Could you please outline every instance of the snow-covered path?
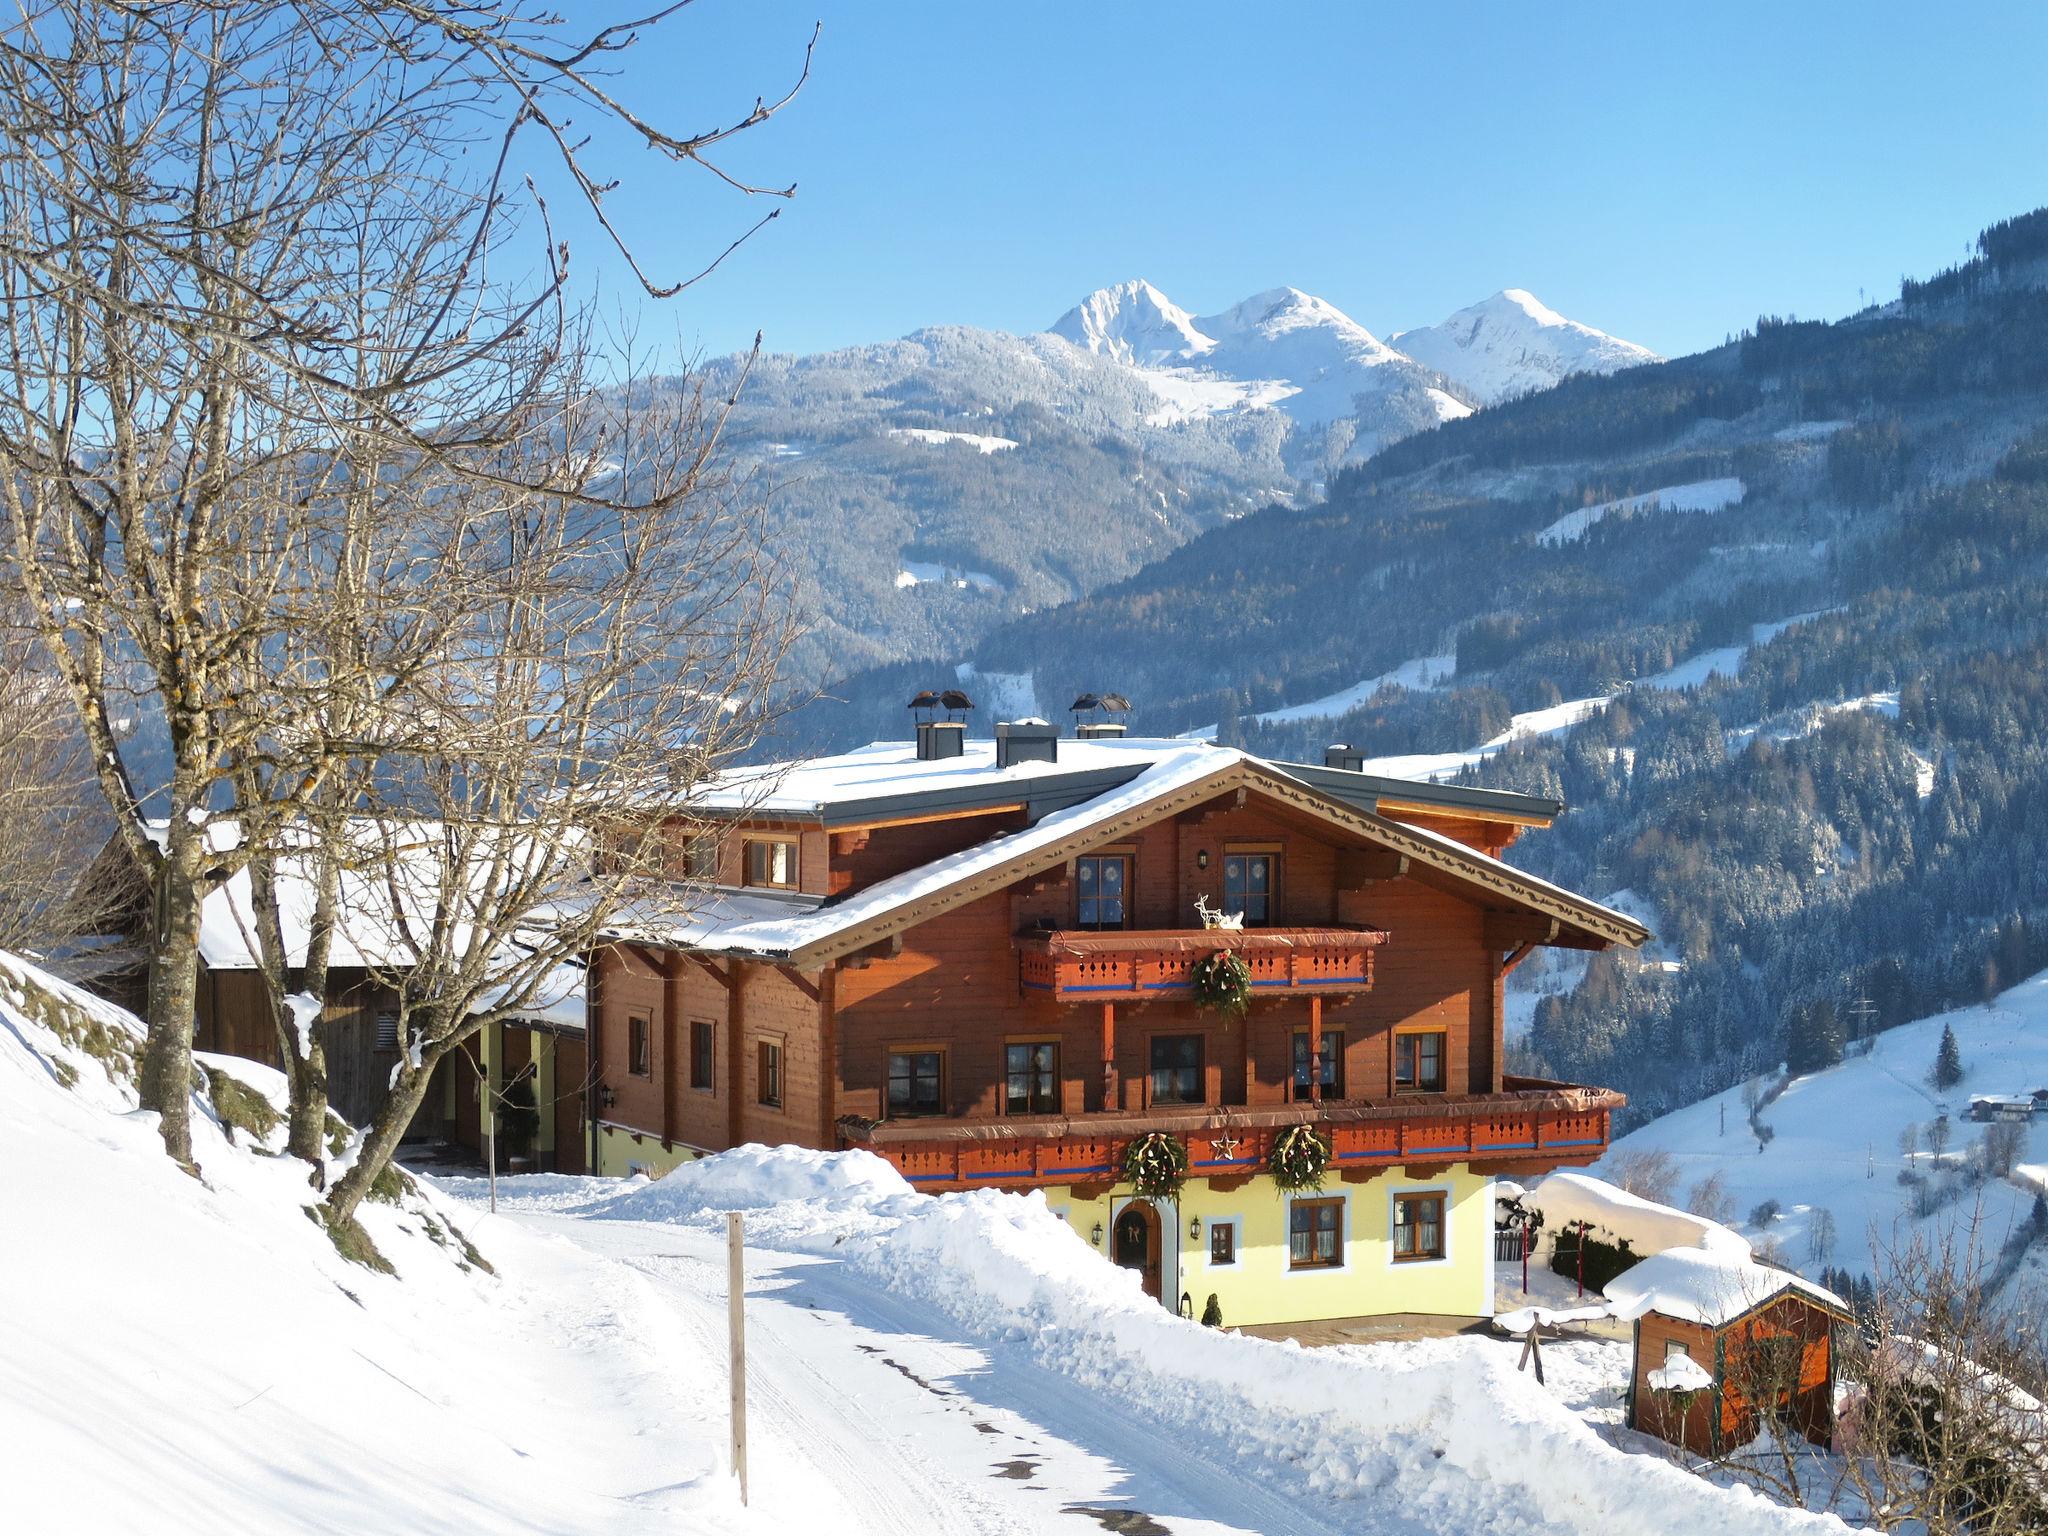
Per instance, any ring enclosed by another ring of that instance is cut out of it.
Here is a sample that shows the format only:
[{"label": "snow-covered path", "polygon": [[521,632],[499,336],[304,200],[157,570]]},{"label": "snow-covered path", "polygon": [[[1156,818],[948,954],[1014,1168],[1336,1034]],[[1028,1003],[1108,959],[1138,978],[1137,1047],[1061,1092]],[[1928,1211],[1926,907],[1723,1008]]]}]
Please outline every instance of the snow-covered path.
[{"label": "snow-covered path", "polygon": [[[965,1340],[939,1316],[912,1300],[879,1291],[832,1260],[751,1249],[748,1256],[749,1443],[753,1504],[773,1525],[889,1536],[1005,1536],[1104,1529],[1180,1536],[1357,1531],[1363,1510],[1330,1503],[1304,1486],[1296,1499],[1246,1477],[1233,1452],[1230,1417],[1219,1414],[1215,1444],[1201,1444],[1034,1362],[1024,1347]],[[510,1219],[560,1237],[644,1275],[705,1359],[723,1359],[726,1323],[725,1256],[718,1239],[669,1225],[524,1212]],[[1367,1529],[1394,1532],[1420,1530],[1388,1509],[1368,1518]],[[702,1388],[723,1401],[723,1373]]]}]

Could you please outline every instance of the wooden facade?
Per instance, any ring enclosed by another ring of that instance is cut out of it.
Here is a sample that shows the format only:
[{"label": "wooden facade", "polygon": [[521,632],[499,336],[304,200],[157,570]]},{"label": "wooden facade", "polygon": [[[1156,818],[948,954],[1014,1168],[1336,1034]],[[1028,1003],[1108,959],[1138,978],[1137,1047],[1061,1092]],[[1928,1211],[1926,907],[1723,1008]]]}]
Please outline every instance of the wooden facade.
[{"label": "wooden facade", "polygon": [[[1257,1166],[1276,1126],[1314,1118],[1333,1139],[1345,1177],[1392,1165],[1465,1163],[1529,1173],[1600,1156],[1618,1094],[1505,1079],[1502,988],[1506,972],[1537,942],[1600,948],[1614,939],[1518,900],[1512,870],[1490,863],[1522,829],[1514,818],[1432,808],[1360,817],[1302,789],[1242,773],[1087,828],[1015,865],[982,872],[810,952],[764,955],[621,940],[594,957],[590,1010],[599,1140],[626,1137],[630,1167],[757,1142],[870,1147],[925,1189],[1099,1182],[1134,1134],[1168,1128],[1187,1139],[1205,1173],[1222,1179]],[[829,827],[748,815],[689,835],[720,839],[715,866],[725,883],[747,883],[749,840],[794,840],[793,889],[838,899],[1028,825],[1023,804]],[[1271,861],[1269,921],[1234,932],[1201,928],[1196,907],[1226,905],[1226,869],[1246,855]],[[1194,960],[1226,948],[1245,958],[1254,982],[1243,1018],[1197,1007],[1186,983]],[[1128,878],[1119,925],[1084,927],[1082,860],[1117,859]],[[1049,1047],[1050,1094],[1019,1096],[1012,1074],[1023,1048]],[[1442,852],[1448,845],[1489,856],[1470,877]]]},{"label": "wooden facade", "polygon": [[[1765,1416],[1790,1427],[1816,1446],[1830,1445],[1834,1430],[1834,1333],[1849,1317],[1803,1290],[1786,1290],[1728,1322],[1713,1326],[1651,1310],[1636,1321],[1628,1424],[1705,1457],[1721,1454],[1754,1440]],[[1684,1403],[1649,1386],[1649,1374],[1664,1366],[1671,1350],[1682,1350],[1714,1377],[1714,1389],[1693,1394]]]}]

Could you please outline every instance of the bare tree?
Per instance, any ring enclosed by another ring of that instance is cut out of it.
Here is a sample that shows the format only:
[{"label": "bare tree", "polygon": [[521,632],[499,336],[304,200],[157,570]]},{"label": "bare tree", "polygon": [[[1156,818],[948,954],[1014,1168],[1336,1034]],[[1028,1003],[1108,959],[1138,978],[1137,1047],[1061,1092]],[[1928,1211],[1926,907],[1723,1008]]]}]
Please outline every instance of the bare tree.
[{"label": "bare tree", "polygon": [[1832,1258],[1837,1242],[1837,1229],[1835,1219],[1830,1211],[1824,1208],[1816,1208],[1810,1215],[1808,1221],[1808,1250],[1810,1259],[1816,1264],[1824,1264]]},{"label": "bare tree", "polygon": [[1952,1124],[1946,1114],[1938,1114],[1926,1127],[1926,1144],[1937,1165],[1944,1156],[1951,1140]]},{"label": "bare tree", "polygon": [[1724,1174],[1717,1170],[1693,1185],[1688,1195],[1686,1208],[1693,1214],[1724,1224],[1732,1224],[1735,1218],[1733,1200],[1727,1189]]},{"label": "bare tree", "polygon": [[1609,1158],[1607,1166],[1611,1180],[1620,1187],[1642,1198],[1668,1205],[1675,1196],[1679,1169],[1673,1157],[1661,1148],[1615,1154]]},{"label": "bare tree", "polygon": [[[758,100],[726,126],[686,137],[663,130],[616,92],[618,56],[680,4],[624,25],[568,22],[529,0],[451,7],[410,0],[173,0],[142,7],[39,0],[0,30],[0,493],[22,586],[128,853],[154,885],[141,1102],[159,1114],[167,1151],[190,1167],[190,1051],[201,903],[319,799],[341,760],[359,755],[323,726],[331,679],[272,672],[281,640],[314,622],[332,591],[294,557],[330,548],[328,466],[406,451],[469,484],[501,483],[508,506],[556,485],[561,456],[531,451],[578,341],[566,245],[554,239],[527,170],[551,164],[622,252],[602,202],[613,178],[588,164],[593,120],[742,194],[788,195],[740,180],[715,159],[725,142],[778,110]],[[114,725],[139,711],[161,759],[148,763]],[[223,826],[223,784],[239,771],[251,791]],[[658,281],[625,256],[649,294],[668,295],[692,279]],[[511,261],[523,214],[534,243],[528,260]]]}]

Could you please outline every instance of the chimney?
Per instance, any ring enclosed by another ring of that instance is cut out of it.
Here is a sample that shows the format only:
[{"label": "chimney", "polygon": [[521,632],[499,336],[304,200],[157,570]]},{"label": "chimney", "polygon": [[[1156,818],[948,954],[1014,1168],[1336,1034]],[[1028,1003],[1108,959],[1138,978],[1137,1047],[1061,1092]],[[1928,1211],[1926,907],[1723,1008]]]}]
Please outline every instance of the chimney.
[{"label": "chimney", "polygon": [[[922,690],[907,706],[916,717],[916,756],[919,761],[929,761],[958,758],[963,755],[967,715],[975,707],[969,697],[955,688],[939,692]],[[946,710],[947,718],[942,720],[935,718],[940,709]]]},{"label": "chimney", "polygon": [[1045,721],[1037,719],[1023,719],[1018,721],[998,723],[995,729],[997,768],[1004,768],[1027,762],[1057,762],[1057,728]]},{"label": "chimney", "polygon": [[1365,760],[1363,752],[1347,743],[1333,743],[1325,748],[1325,767],[1352,771],[1361,771]]},{"label": "chimney", "polygon": [[[1077,740],[1116,740],[1124,738],[1128,729],[1122,717],[1128,713],[1131,706],[1123,695],[1111,692],[1104,693],[1084,692],[1078,696],[1070,707],[1075,719],[1075,736]],[[1099,712],[1104,718],[1083,721],[1083,713]]]}]

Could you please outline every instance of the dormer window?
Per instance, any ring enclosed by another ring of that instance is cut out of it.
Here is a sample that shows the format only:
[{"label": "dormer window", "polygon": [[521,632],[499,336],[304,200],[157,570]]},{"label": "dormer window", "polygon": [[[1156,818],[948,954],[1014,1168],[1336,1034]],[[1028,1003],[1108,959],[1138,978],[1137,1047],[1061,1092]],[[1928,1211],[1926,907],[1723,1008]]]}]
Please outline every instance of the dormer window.
[{"label": "dormer window", "polygon": [[743,882],[748,886],[792,890],[797,884],[798,859],[796,839],[748,837],[745,844],[746,854]]}]

